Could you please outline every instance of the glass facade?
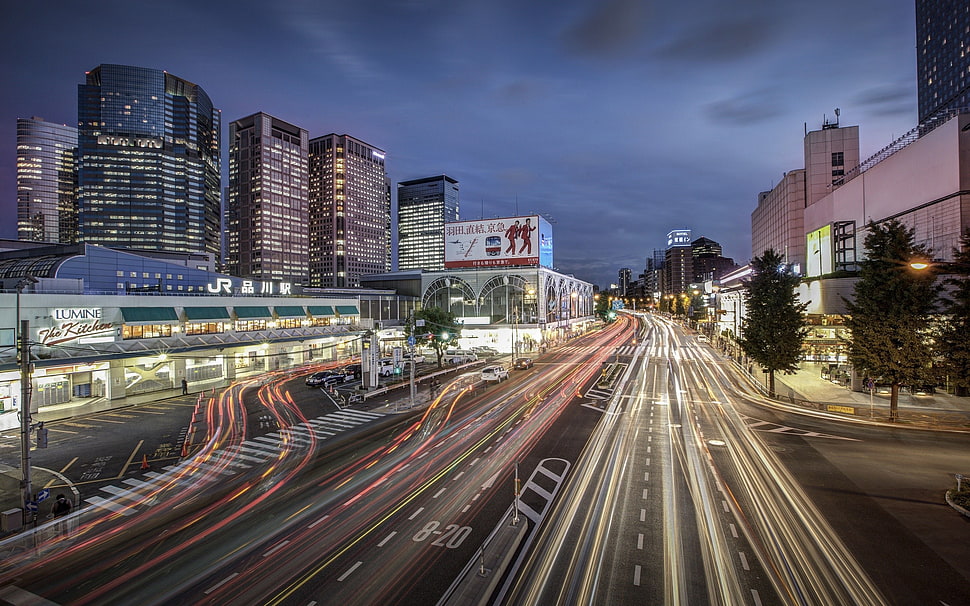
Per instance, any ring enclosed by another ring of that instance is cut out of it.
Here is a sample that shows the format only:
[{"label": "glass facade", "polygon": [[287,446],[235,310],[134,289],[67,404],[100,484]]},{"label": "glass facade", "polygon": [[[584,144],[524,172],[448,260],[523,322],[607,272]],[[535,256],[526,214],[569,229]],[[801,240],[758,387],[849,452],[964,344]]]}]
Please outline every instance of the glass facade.
[{"label": "glass facade", "polygon": [[309,181],[309,243],[310,285],[322,287],[358,287],[360,275],[385,273],[390,270],[390,189],[385,170],[385,152],[347,135],[330,134],[310,140]]},{"label": "glass facade", "polygon": [[78,86],[78,203],[80,239],[84,242],[118,248],[220,254],[220,114],[201,87],[160,70],[104,64],[87,73],[85,83]]},{"label": "glass facade", "polygon": [[240,277],[288,281],[303,285],[308,279],[308,139],[307,131],[263,113],[259,113],[230,123],[229,184],[227,203],[227,272]]},{"label": "glass facade", "polygon": [[918,103],[919,122],[922,123],[941,110],[964,108],[970,106],[970,5],[964,0],[917,0],[916,5]]},{"label": "glass facade", "polygon": [[77,183],[76,160],[78,132],[75,127],[46,122],[39,118],[17,119],[17,171],[18,239],[23,240],[69,244],[77,242]]},{"label": "glass facade", "polygon": [[398,185],[398,270],[423,269],[431,271],[444,269],[444,223],[459,221],[459,187],[457,181],[445,175],[401,182]]}]

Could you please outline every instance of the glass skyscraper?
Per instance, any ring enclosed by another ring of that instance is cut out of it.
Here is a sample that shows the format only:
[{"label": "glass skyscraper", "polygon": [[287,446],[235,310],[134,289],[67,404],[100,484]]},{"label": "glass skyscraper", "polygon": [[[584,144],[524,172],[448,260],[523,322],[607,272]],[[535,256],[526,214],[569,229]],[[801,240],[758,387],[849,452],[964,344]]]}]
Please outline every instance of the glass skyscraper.
[{"label": "glass skyscraper", "polygon": [[919,122],[923,123],[934,114],[942,110],[970,107],[970,5],[964,0],[916,0],[916,13],[918,104]]},{"label": "glass skyscraper", "polygon": [[459,221],[459,186],[456,180],[445,175],[398,182],[398,270],[421,269],[431,271],[444,270],[444,223]]},{"label": "glass skyscraper", "polygon": [[127,66],[103,64],[87,73],[85,83],[78,86],[78,204],[80,240],[109,247],[177,252],[210,253],[218,257],[220,250],[220,114],[201,87],[160,70]]},{"label": "glass skyscraper", "polygon": [[78,233],[76,192],[77,186],[76,157],[78,133],[76,127],[46,122],[40,118],[35,117],[30,119],[17,119],[17,167],[18,239],[23,240],[68,244],[76,242]]}]

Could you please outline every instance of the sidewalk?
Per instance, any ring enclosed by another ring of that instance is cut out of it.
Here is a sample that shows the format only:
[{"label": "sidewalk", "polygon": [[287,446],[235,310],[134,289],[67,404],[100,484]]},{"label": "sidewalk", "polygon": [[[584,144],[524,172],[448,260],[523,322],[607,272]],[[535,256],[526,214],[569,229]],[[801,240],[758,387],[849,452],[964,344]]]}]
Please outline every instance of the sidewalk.
[{"label": "sidewalk", "polygon": [[[888,423],[890,402],[888,393],[875,393],[870,397],[869,392],[856,392],[832,382],[821,378],[821,366],[813,363],[803,363],[801,368],[793,375],[775,373],[776,399],[814,410],[820,410],[848,417]],[[941,392],[925,395],[914,395],[902,390],[898,398],[898,425],[903,425],[946,430],[970,430],[970,397],[960,397]],[[751,378],[764,388],[766,377],[756,365]]]}]

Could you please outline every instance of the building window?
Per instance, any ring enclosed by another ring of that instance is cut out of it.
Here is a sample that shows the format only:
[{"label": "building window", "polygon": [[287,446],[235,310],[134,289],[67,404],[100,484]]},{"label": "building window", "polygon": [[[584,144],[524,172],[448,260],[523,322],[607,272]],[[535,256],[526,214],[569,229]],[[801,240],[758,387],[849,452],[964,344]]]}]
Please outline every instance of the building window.
[{"label": "building window", "polygon": [[844,152],[832,152],[832,166],[844,166]]},{"label": "building window", "polygon": [[170,337],[172,334],[172,326],[167,324],[161,325],[138,325],[130,326],[125,324],[122,328],[122,336],[124,340],[131,339],[156,338]]},{"label": "building window", "polygon": [[833,177],[837,177],[844,176],[844,169],[836,169],[832,171],[832,175]]},{"label": "building window", "polygon": [[235,322],[235,330],[239,332],[257,331],[266,330],[266,325],[267,323],[265,319],[255,319],[251,320],[239,320]]},{"label": "building window", "polygon": [[185,334],[190,335],[212,334],[216,334],[225,332],[225,324],[222,322],[197,322],[193,323],[186,323],[185,328]]}]

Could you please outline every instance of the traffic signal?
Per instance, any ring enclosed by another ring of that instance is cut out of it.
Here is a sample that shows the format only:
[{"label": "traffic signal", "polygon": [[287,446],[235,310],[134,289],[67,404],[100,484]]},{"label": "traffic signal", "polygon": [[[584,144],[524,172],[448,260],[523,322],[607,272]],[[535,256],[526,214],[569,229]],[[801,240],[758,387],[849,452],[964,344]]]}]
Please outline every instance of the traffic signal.
[{"label": "traffic signal", "polygon": [[48,429],[43,426],[43,423],[40,423],[37,429],[37,448],[48,448]]}]

